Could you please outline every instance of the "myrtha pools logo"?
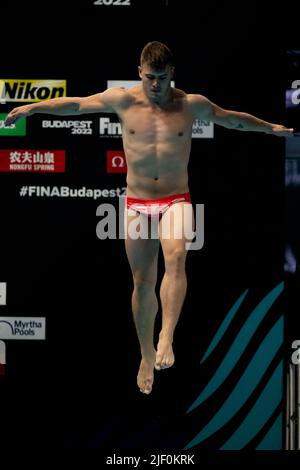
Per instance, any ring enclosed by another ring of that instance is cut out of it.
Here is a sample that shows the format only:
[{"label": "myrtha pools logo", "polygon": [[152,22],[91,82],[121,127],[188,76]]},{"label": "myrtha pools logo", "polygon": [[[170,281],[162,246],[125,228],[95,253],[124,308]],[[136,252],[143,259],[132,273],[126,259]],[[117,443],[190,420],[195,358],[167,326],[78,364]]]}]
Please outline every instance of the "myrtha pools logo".
[{"label": "myrtha pools logo", "polygon": [[45,318],[39,317],[34,317],[30,318],[26,317],[0,317],[0,339],[20,339],[24,340],[28,339],[33,340],[45,340]]}]

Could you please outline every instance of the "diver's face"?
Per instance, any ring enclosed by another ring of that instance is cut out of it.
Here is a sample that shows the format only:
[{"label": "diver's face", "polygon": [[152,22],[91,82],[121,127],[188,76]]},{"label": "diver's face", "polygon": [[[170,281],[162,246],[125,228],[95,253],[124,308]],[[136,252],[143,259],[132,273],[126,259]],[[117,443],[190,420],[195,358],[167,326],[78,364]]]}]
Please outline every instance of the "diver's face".
[{"label": "diver's face", "polygon": [[147,96],[151,99],[155,101],[166,95],[169,90],[172,77],[174,72],[174,68],[168,65],[163,69],[157,70],[146,64],[139,67],[139,75],[141,79],[144,90]]}]

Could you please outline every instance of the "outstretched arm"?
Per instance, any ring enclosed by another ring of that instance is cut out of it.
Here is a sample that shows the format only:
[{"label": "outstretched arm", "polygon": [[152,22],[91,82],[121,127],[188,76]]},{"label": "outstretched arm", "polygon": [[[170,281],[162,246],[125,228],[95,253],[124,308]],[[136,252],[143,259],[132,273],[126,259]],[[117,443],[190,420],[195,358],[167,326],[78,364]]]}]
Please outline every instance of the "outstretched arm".
[{"label": "outstretched arm", "polygon": [[25,105],[17,107],[11,110],[7,116],[4,123],[7,126],[14,123],[21,118],[38,113],[61,115],[72,115],[101,112],[114,113],[124,98],[124,90],[120,88],[112,88],[100,93],[84,97],[67,97],[55,98],[35,103]]},{"label": "outstretched arm", "polygon": [[224,109],[220,107],[201,95],[193,95],[192,104],[197,119],[205,119],[227,128],[245,131],[263,132],[279,136],[291,136],[294,132],[294,128],[288,128],[283,125],[268,122],[248,113],[235,111]]}]

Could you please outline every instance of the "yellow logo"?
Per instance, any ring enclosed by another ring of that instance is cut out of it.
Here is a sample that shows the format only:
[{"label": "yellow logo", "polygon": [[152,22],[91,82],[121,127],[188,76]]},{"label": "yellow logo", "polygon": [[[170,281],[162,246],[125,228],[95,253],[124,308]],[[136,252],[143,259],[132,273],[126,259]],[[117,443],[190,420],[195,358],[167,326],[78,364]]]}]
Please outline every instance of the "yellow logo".
[{"label": "yellow logo", "polygon": [[48,80],[16,79],[0,79],[0,102],[36,102],[54,98],[66,96],[66,80]]}]

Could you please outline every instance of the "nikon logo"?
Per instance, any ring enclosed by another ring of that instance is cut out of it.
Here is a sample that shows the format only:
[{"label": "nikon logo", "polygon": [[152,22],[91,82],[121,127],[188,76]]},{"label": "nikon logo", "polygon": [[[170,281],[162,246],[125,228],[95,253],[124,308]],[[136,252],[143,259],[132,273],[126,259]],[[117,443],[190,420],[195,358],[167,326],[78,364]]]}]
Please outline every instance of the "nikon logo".
[{"label": "nikon logo", "polygon": [[36,102],[48,99],[66,96],[66,80],[34,80],[26,79],[22,80],[16,79],[0,79],[0,102]]}]

